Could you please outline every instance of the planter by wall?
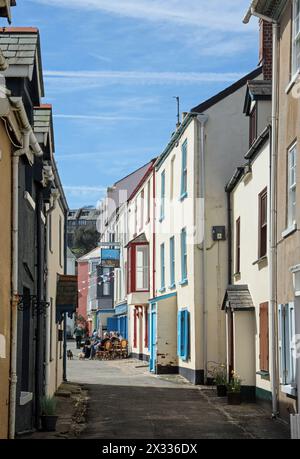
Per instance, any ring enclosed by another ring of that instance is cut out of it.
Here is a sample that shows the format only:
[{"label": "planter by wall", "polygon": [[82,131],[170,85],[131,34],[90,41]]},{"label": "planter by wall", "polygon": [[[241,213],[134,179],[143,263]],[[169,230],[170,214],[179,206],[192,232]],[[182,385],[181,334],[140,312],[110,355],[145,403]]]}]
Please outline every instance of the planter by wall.
[{"label": "planter by wall", "polygon": [[58,418],[58,416],[53,416],[43,415],[42,414],[41,419],[42,430],[46,432],[52,432],[56,431],[56,426]]},{"label": "planter by wall", "polygon": [[241,403],[241,393],[239,392],[227,392],[227,397],[229,406],[230,405],[240,405]]},{"label": "planter by wall", "polygon": [[226,397],[227,393],[227,386],[225,385],[219,385],[215,386],[217,387],[217,393],[218,397]]}]

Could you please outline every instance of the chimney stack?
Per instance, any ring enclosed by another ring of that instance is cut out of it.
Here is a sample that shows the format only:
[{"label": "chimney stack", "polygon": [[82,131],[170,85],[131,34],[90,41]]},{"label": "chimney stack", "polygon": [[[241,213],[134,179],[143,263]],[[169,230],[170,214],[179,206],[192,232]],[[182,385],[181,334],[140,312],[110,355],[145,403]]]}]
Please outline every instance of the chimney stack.
[{"label": "chimney stack", "polygon": [[263,74],[264,80],[272,80],[272,76],[273,46],[273,42],[272,23],[260,19],[260,45],[259,64],[263,66]]}]

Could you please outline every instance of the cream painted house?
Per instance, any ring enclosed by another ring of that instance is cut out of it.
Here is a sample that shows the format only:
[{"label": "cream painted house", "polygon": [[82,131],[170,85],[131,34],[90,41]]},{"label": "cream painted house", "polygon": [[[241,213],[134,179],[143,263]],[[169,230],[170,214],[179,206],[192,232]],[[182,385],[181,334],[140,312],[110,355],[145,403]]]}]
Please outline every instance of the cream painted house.
[{"label": "cream painted house", "polygon": [[243,22],[249,22],[251,16],[263,18],[273,24],[272,38],[275,48],[273,54],[273,68],[277,70],[273,75],[272,145],[271,180],[272,187],[271,200],[271,264],[271,310],[273,318],[272,337],[277,354],[274,367],[275,369],[273,391],[273,413],[275,417],[278,413],[285,417],[290,416],[292,437],[300,439],[300,402],[299,391],[300,379],[299,346],[300,324],[299,292],[300,274],[299,203],[300,199],[299,159],[300,114],[299,89],[300,61],[300,0],[260,0],[252,2]]},{"label": "cream painted house", "polygon": [[241,115],[247,88],[247,81],[261,78],[262,68],[258,69],[207,101],[201,104],[185,116],[182,123],[173,136],[169,144],[156,163],[156,192],[159,203],[156,207],[156,296],[151,300],[150,341],[150,365],[153,372],[178,372],[195,384],[200,384],[212,378],[211,370],[215,363],[224,363],[226,359],[225,317],[222,311],[222,301],[227,287],[228,267],[227,205],[225,187],[232,174],[232,170],[239,165],[248,146],[248,121]]},{"label": "cream painted house", "polygon": [[272,360],[269,356],[272,352],[269,336],[269,272],[268,257],[269,235],[268,230],[269,226],[270,204],[268,199],[270,188],[269,172],[270,162],[270,128],[268,126],[257,139],[246,156],[247,163],[237,170],[227,187],[230,202],[231,238],[232,284],[228,287],[223,306],[226,311],[226,326],[227,360],[229,375],[233,370],[242,378],[242,393],[246,399],[254,400],[258,398],[266,400],[272,400],[270,379]]}]

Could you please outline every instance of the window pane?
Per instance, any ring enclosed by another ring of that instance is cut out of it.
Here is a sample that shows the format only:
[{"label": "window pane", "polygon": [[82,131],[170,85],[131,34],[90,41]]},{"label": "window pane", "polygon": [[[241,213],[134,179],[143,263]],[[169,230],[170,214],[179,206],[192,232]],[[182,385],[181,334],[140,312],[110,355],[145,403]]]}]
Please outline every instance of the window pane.
[{"label": "window pane", "polygon": [[136,250],[136,289],[139,290],[148,290],[149,288],[149,250],[148,246],[138,246]]},{"label": "window pane", "polygon": [[288,157],[288,201],[288,226],[294,225],[296,218],[296,159],[297,149],[296,145],[289,150]]},{"label": "window pane", "polygon": [[103,296],[109,296],[110,294],[110,269],[108,268],[103,268]]}]

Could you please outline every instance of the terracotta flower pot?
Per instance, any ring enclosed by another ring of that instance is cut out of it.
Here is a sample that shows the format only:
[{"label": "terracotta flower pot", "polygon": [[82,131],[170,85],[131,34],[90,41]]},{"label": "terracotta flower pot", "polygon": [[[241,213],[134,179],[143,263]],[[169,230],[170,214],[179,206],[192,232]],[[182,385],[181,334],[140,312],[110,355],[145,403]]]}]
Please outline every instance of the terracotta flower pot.
[{"label": "terracotta flower pot", "polygon": [[227,393],[227,386],[225,385],[219,385],[215,386],[217,387],[217,396],[220,397],[226,397]]},{"label": "terracotta flower pot", "polygon": [[230,405],[240,405],[241,403],[241,393],[239,392],[227,392],[227,397],[229,406]]},{"label": "terracotta flower pot", "polygon": [[56,431],[56,426],[58,418],[58,416],[43,415],[42,414],[41,419],[42,430],[46,432],[52,432]]}]

